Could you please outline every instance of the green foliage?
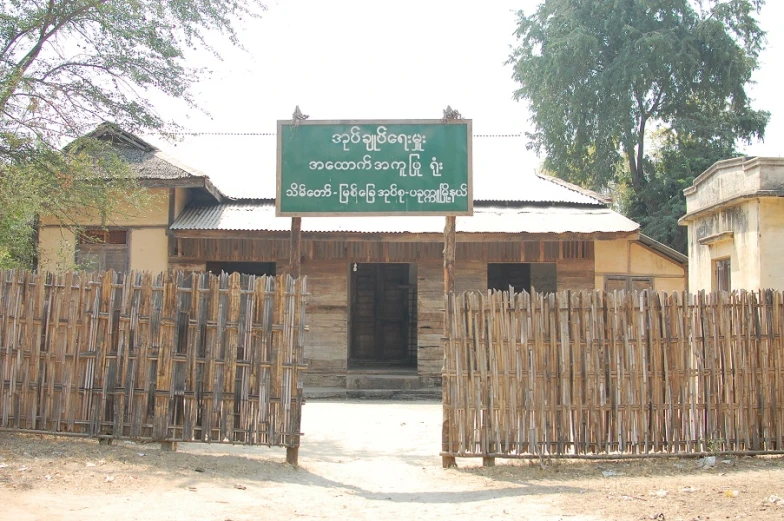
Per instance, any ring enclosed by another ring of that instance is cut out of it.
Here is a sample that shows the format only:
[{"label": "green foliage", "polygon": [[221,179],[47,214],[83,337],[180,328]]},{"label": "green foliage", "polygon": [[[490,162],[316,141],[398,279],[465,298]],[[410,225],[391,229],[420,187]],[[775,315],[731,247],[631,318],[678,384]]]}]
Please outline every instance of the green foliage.
[{"label": "green foliage", "polygon": [[[205,71],[187,66],[183,57],[186,50],[199,47],[215,52],[207,40],[211,33],[221,34],[239,46],[235,25],[242,17],[259,17],[264,8],[258,0],[203,1],[199,0],[130,0],[119,2],[104,0],[10,0],[3,3],[0,13],[0,202],[0,267],[31,264],[34,221],[36,215],[52,215],[72,226],[78,210],[105,215],[114,208],[138,206],[144,201],[133,178],[118,158],[84,135],[102,121],[111,120],[129,132],[173,129],[175,125],[162,119],[144,95],[151,90],[182,99],[195,108],[191,88]],[[74,145],[62,150],[63,143],[78,138]]]},{"label": "green foliage", "polygon": [[687,253],[687,228],[678,225],[678,219],[686,213],[686,203],[683,190],[692,184],[695,178],[717,161],[727,159],[736,155],[732,141],[711,140],[686,133],[677,133],[671,130],[660,130],[652,135],[650,139],[652,145],[649,160],[646,164],[647,182],[643,189],[637,192],[631,189],[628,178],[621,177],[622,183],[617,187],[616,195],[622,212],[640,223],[643,233],[683,253]]},{"label": "green foliage", "polygon": [[[673,228],[683,209],[681,189],[704,163],[736,154],[735,143],[762,137],[770,114],[752,109],[745,90],[757,65],[765,36],[755,19],[763,0],[710,0],[698,3],[687,0],[544,0],[530,17],[519,11],[518,46],[509,59],[520,87],[515,96],[530,103],[535,131],[529,135],[530,147],[545,155],[544,168],[561,177],[597,190],[612,186],[623,186],[627,192],[623,206],[631,217],[649,222],[644,231],[656,230],[655,237],[677,247],[683,236]],[[667,133],[656,155],[647,154],[651,128]]]}]

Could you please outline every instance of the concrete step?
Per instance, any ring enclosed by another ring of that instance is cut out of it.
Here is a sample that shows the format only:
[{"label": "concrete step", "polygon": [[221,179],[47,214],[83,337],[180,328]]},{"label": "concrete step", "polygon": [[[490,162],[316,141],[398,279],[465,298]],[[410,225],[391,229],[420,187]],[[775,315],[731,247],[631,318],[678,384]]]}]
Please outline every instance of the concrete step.
[{"label": "concrete step", "polygon": [[346,376],[346,390],[413,390],[422,388],[421,379],[414,373],[389,373],[367,372],[349,372]]},{"label": "concrete step", "polygon": [[441,400],[442,392],[441,388],[422,388],[418,389],[368,389],[346,390],[347,397],[354,399],[383,399],[406,400]]},{"label": "concrete step", "polygon": [[352,399],[369,399],[411,400],[441,400],[442,394],[441,388],[399,389],[348,389],[332,387],[305,387],[303,391],[305,400],[329,400]]},{"label": "concrete step", "polygon": [[331,387],[310,387],[306,386],[303,390],[303,395],[306,400],[315,399],[315,400],[322,399],[343,399],[347,398],[346,390],[345,388]]}]

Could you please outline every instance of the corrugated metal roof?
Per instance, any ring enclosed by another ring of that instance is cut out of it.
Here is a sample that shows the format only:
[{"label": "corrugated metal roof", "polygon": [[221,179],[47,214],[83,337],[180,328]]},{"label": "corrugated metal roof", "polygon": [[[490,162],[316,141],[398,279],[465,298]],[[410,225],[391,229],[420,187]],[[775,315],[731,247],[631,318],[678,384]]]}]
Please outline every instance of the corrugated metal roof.
[{"label": "corrugated metal roof", "polygon": [[[605,207],[550,207],[532,206],[517,208],[494,206],[475,207],[473,217],[457,217],[456,224],[457,233],[596,233],[633,232],[639,229],[639,225],[620,214]],[[269,201],[250,204],[223,204],[214,206],[188,207],[170,227],[175,230],[274,231],[290,231],[291,219],[286,217],[276,217],[274,204]],[[389,216],[383,217],[307,217],[302,220],[302,232],[406,233],[443,233],[444,218],[435,216]]]}]

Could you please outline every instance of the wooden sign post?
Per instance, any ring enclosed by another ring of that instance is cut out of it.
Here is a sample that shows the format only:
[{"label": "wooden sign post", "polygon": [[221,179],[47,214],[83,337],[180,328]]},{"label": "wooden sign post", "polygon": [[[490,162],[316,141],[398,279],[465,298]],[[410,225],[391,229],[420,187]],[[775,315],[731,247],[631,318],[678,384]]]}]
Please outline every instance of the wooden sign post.
[{"label": "wooden sign post", "polygon": [[289,275],[294,278],[299,278],[301,269],[301,217],[291,217],[290,245]]},{"label": "wooden sign post", "polygon": [[[455,250],[456,234],[456,216],[448,216],[445,218],[444,239],[444,291],[447,296],[454,291]],[[447,401],[442,399],[444,410],[442,428],[442,453],[450,452],[448,412],[446,409],[448,406]],[[442,468],[457,467],[455,456],[445,456],[442,456]],[[449,334],[448,313],[445,309],[444,326],[444,337],[446,338]]]},{"label": "wooden sign post", "polygon": [[[301,217],[292,217],[291,223],[290,242],[289,275],[295,279],[300,279],[301,263]],[[286,462],[293,465],[298,465],[298,455],[299,447],[297,443],[297,447],[287,447],[286,452]],[[297,433],[299,430],[299,425],[297,425]]]},{"label": "wooden sign post", "polygon": [[[456,215],[469,216],[473,214],[472,171],[472,122],[450,107],[443,111],[443,118],[436,120],[358,120],[312,121],[296,107],[291,120],[279,120],[277,134],[276,217],[291,217],[290,253],[289,272],[292,277],[300,277],[300,251],[301,218],[305,216],[352,216],[437,215],[446,217],[444,259],[444,292],[449,295],[454,289]],[[442,448],[446,454],[450,449],[449,428],[445,420],[442,435]],[[296,464],[298,447],[287,449],[287,461]],[[443,456],[444,467],[455,466],[455,456]]]}]

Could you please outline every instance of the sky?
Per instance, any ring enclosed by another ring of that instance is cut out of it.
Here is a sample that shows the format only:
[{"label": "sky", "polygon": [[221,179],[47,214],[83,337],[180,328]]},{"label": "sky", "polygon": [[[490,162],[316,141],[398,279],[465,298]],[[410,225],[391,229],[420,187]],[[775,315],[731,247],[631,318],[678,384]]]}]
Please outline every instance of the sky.
[{"label": "sky", "polygon": [[[527,103],[515,101],[511,66],[505,63],[515,42],[516,11],[533,12],[539,0],[487,0],[480,2],[437,0],[269,0],[263,19],[243,22],[239,33],[244,51],[215,39],[222,62],[203,52],[188,56],[189,64],[206,66],[214,72],[193,89],[198,103],[209,115],[187,107],[178,100],[153,98],[158,111],[191,132],[210,133],[170,143],[155,136],[144,136],[168,154],[209,175],[226,194],[247,197],[275,197],[275,133],[277,119],[290,119],[296,105],[313,119],[438,119],[448,104],[472,120],[474,135],[474,197],[490,198],[497,189],[525,190],[525,180],[536,171],[541,159],[526,149],[525,132],[531,131]],[[784,18],[784,2],[769,0],[760,17],[762,26],[768,33],[768,42],[749,92],[756,106],[772,113],[764,142],[742,148],[749,155],[779,156],[784,135],[784,108],[780,88],[784,33],[776,24]],[[271,134],[267,135],[235,135],[240,133]]]}]

